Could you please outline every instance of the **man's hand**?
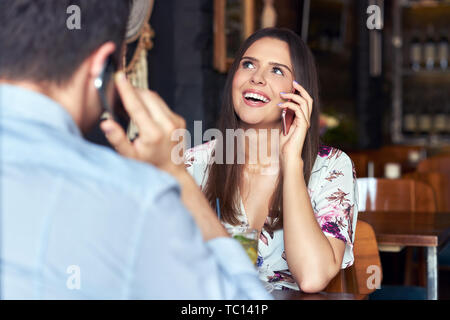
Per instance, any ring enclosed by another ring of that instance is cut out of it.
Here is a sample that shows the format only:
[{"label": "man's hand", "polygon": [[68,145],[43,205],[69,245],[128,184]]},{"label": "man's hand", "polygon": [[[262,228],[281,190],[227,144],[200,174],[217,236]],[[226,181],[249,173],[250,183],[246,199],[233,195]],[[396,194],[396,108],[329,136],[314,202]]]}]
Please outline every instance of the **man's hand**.
[{"label": "man's hand", "polygon": [[149,163],[175,176],[181,174],[185,169],[183,164],[175,164],[171,159],[171,154],[172,148],[179,142],[171,140],[172,133],[178,129],[185,129],[185,120],[171,111],[167,105],[157,93],[148,90],[136,89],[128,82],[123,72],[118,72],[115,76],[115,83],[125,109],[129,115],[131,120],[135,123],[139,131],[139,137],[132,142],[128,138],[126,134],[120,125],[111,119],[104,120],[100,125],[109,142],[121,155],[141,161]]},{"label": "man's hand", "polygon": [[139,137],[131,142],[120,125],[110,119],[103,121],[100,125],[111,145],[122,155],[149,163],[173,175],[179,183],[182,191],[182,201],[193,217],[202,233],[204,239],[208,240],[218,237],[227,237],[228,235],[196,183],[186,170],[183,162],[177,165],[171,158],[172,148],[178,143],[171,140],[172,133],[177,129],[185,129],[185,120],[173,113],[162,99],[156,93],[146,90],[135,89],[126,79],[124,74],[121,72],[115,75],[115,82],[124,106],[131,119],[139,129]]}]

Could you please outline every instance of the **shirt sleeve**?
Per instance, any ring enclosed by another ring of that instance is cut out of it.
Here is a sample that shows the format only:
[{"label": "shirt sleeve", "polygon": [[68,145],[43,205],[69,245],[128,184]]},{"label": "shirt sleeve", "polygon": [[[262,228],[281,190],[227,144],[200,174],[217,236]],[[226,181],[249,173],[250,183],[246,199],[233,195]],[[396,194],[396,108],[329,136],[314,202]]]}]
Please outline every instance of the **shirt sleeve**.
[{"label": "shirt sleeve", "polygon": [[136,248],[136,254],[131,285],[131,291],[129,295],[132,299],[272,299],[258,278],[257,272],[239,243],[230,238],[218,238],[205,242],[191,215],[185,208],[180,200],[179,190],[174,188],[159,195],[152,205],[148,213],[144,214],[138,242]]},{"label": "shirt sleeve", "polygon": [[318,182],[317,190],[312,192],[312,203],[314,212],[317,220],[324,234],[329,237],[333,237],[343,241],[346,245],[342,266],[343,269],[352,265],[354,260],[353,253],[354,232],[356,225],[358,210],[358,195],[355,170],[351,159],[344,153],[340,150],[334,149],[327,160],[327,165]]}]

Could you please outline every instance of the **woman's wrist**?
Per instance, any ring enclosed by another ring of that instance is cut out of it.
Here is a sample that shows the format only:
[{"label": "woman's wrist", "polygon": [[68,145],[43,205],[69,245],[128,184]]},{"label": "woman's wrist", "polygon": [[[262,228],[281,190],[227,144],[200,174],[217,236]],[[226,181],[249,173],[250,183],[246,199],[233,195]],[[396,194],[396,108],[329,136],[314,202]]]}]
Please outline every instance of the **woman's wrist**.
[{"label": "woman's wrist", "polygon": [[304,163],[302,157],[293,156],[291,157],[286,157],[282,160],[281,165],[284,173],[285,172],[293,172],[298,171],[302,173],[303,173],[303,169]]}]

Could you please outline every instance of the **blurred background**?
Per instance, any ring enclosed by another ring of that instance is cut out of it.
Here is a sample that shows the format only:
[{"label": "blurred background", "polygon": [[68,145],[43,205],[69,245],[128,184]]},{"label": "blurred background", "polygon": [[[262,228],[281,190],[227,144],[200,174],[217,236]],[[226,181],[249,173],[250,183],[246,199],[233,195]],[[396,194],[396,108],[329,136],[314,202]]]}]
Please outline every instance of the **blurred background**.
[{"label": "blurred background", "polygon": [[[152,2],[149,18],[151,44],[147,49],[147,86],[161,95],[173,110],[185,117],[189,131],[193,133],[193,121],[201,120],[204,131],[216,125],[227,70],[239,46],[248,35],[264,26],[286,27],[301,35],[314,53],[319,73],[322,108],[321,129],[323,142],[348,152],[377,149],[389,145],[407,145],[420,152],[410,156],[411,162],[446,149],[450,143],[450,70],[448,63],[450,0],[268,0],[156,0]],[[132,59],[139,43],[139,39],[129,44],[127,62]],[[369,29],[371,21],[379,16],[382,20],[377,29]],[[380,10],[368,13],[368,7],[375,4]]]},{"label": "blurred background", "polygon": [[[307,43],[315,56],[319,74],[321,104],[321,136],[323,143],[339,148],[346,152],[354,162],[358,178],[369,177],[388,180],[413,179],[430,187],[435,201],[427,201],[433,211],[450,212],[450,69],[449,64],[450,0],[171,0],[141,0],[150,4],[135,15],[146,23],[139,35],[129,38],[126,58],[128,74],[134,85],[149,88],[159,93],[172,109],[186,119],[187,129],[194,135],[194,121],[202,121],[202,132],[216,126],[227,72],[235,53],[245,38],[260,28],[272,26],[289,28],[301,36]],[[398,252],[380,252],[384,273],[383,284],[411,284],[423,289],[425,285],[423,252],[414,252],[414,259],[402,249]],[[446,246],[447,254],[439,256],[439,297],[450,299],[450,246]],[[383,208],[374,206],[373,210],[418,210],[412,201],[394,196],[394,201],[385,199],[371,199],[376,203],[383,203]],[[88,138],[95,142],[107,145],[103,135],[96,129]],[[411,275],[419,273],[420,277],[404,277],[403,273]],[[409,289],[404,298],[414,292]]]},{"label": "blurred background", "polygon": [[[148,54],[149,87],[159,93],[175,111],[186,118],[189,130],[193,128],[193,120],[203,120],[204,130],[215,126],[227,69],[241,42],[254,31],[265,26],[289,27],[304,38],[314,53],[319,72],[323,118],[322,141],[348,151],[379,148],[391,144],[413,145],[440,148],[450,144],[450,69],[448,65],[448,39],[450,32],[450,1],[360,0],[195,0],[155,0],[150,24],[154,32],[154,45]],[[381,8],[382,30],[370,30],[367,25],[370,15],[366,9],[373,4]]]}]

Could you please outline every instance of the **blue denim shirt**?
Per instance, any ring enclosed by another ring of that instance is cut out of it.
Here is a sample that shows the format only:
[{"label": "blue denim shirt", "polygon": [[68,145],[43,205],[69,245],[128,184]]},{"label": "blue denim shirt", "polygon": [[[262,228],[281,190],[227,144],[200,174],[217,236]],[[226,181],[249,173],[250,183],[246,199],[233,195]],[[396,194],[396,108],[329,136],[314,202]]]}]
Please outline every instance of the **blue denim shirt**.
[{"label": "blue denim shirt", "polygon": [[68,112],[48,97],[16,86],[0,85],[0,146],[1,150],[0,207],[1,250],[0,255],[1,298],[6,299],[272,299],[258,279],[256,270],[237,241],[229,238],[218,238],[205,242],[193,219],[180,200],[180,189],[174,178],[150,165],[124,158],[108,148],[93,144],[85,140]]}]

